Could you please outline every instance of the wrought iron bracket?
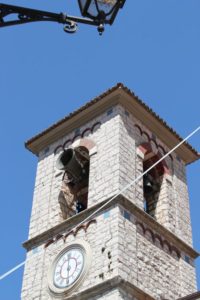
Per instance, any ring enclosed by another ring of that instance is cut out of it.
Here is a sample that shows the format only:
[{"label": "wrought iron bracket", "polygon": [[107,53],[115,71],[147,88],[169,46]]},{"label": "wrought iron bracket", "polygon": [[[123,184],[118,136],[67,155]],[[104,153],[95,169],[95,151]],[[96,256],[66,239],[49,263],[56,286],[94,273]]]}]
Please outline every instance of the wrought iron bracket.
[{"label": "wrought iron bracket", "polygon": [[64,24],[64,31],[68,33],[73,33],[77,31],[77,27],[78,27],[77,23],[80,23],[94,25],[99,27],[101,24],[92,20],[88,18],[82,18],[71,16],[66,15],[68,14],[62,13],[58,13],[60,14],[50,12],[27,8],[10,5],[4,4],[0,4],[0,27],[3,27],[15,25],[41,21],[49,21]]}]

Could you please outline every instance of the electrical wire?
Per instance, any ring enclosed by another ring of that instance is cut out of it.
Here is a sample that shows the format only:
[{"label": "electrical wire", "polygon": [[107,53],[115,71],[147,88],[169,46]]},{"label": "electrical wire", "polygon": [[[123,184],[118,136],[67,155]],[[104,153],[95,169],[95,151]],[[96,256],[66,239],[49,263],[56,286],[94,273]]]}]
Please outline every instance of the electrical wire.
[{"label": "electrical wire", "polygon": [[[126,190],[138,181],[147,173],[173,152],[191,137],[200,130],[200,126],[193,131],[185,138],[173,148],[163,156],[151,166],[144,172],[135,179],[129,183],[122,189],[116,194],[107,201],[92,213],[90,215],[80,222],[73,228],[67,233],[69,233],[74,229],[75,229],[84,223],[99,212],[101,210],[105,207],[116,198],[120,195]],[[14,267],[0,276],[0,281],[2,280],[11,274],[24,265],[25,265],[25,263],[33,258],[35,258],[35,256],[32,256]]]},{"label": "electrical wire", "polygon": [[17,265],[13,268],[11,269],[7,272],[0,276],[0,280],[1,280],[8,276],[21,267],[27,262],[25,261],[23,261],[23,262]]}]

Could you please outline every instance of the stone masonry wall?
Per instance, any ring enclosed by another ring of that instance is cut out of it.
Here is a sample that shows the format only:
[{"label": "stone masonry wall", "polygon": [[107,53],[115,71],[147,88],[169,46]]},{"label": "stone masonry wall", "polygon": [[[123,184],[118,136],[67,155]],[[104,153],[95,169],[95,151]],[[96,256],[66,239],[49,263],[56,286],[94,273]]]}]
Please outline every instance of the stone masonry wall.
[{"label": "stone masonry wall", "polygon": [[89,207],[110,197],[117,193],[119,190],[119,170],[120,166],[119,157],[119,146],[120,140],[119,125],[120,119],[119,112],[119,108],[115,107],[108,111],[109,115],[105,117],[100,117],[102,125],[98,132],[94,133],[91,137],[97,145],[97,153],[93,156],[91,156],[90,163],[89,191],[88,204]]},{"label": "stone masonry wall", "polygon": [[121,206],[119,218],[119,259],[120,257],[119,266],[119,275],[156,299],[165,299],[174,300],[192,293],[196,292],[196,279],[195,268],[191,260],[185,261],[185,254],[182,252],[180,257],[174,252],[169,251],[169,246],[167,243],[162,244],[160,238],[153,238],[152,233],[149,229],[144,230],[140,225],[137,225],[139,220],[132,214],[127,211]]}]

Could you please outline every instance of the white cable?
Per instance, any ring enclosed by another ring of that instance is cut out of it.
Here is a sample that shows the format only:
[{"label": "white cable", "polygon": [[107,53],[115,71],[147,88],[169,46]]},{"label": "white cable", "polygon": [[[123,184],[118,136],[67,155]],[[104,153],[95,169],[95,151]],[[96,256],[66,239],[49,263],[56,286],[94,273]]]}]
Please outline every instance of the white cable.
[{"label": "white cable", "polygon": [[8,276],[18,269],[24,265],[26,261],[25,261],[21,263],[16,266],[7,272],[0,276],[0,280],[1,280]]},{"label": "white cable", "polygon": [[[157,165],[168,156],[173,152],[179,147],[192,136],[200,130],[200,126],[198,127],[184,139],[173,148],[167,153],[162,157],[155,163],[144,172],[135,179],[128,184],[121,190],[115,195],[112,197],[87,217],[79,223],[72,229],[70,229],[70,231],[68,233],[72,231],[74,229],[78,227],[84,223],[88,220],[103,208],[106,206],[113,200],[120,195],[127,189],[132,186],[132,185],[138,181],[147,173]],[[7,272],[1,275],[0,277],[0,281],[14,272],[25,264],[25,262],[35,257],[34,255],[23,262],[19,264]]]}]

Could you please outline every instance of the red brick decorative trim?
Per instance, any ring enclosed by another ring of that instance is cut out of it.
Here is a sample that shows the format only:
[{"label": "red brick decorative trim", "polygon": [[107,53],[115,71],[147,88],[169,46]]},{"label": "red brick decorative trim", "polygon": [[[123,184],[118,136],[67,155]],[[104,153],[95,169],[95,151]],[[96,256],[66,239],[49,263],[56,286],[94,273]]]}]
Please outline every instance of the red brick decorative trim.
[{"label": "red brick decorative trim", "polygon": [[[162,156],[160,152],[158,150],[156,154],[155,152],[154,152],[152,148],[152,146],[150,142],[146,142],[144,143],[143,143],[138,147],[140,151],[144,154],[144,156],[151,153],[154,154],[154,161],[153,159],[152,164],[155,163],[155,158],[156,156],[158,161]],[[170,169],[169,169],[165,160],[163,160],[155,167],[158,168],[159,168],[159,164],[161,166],[163,170],[163,174],[166,174],[171,175]],[[156,148],[158,149],[158,147]]]},{"label": "red brick decorative trim", "polygon": [[154,234],[154,241],[155,243],[157,238],[158,239],[162,248],[163,248],[163,241],[161,237],[157,234]]},{"label": "red brick decorative trim", "polygon": [[[28,140],[25,144],[26,148],[34,152],[32,148],[32,144],[37,140],[39,139],[48,133],[66,122],[76,116],[83,111],[87,110],[88,108],[102,100],[104,98],[117,90],[122,90],[127,94],[132,97],[132,99],[148,112],[151,116],[159,122],[161,126],[163,126],[180,141],[183,139],[162,119],[154,112],[140,99],[129,89],[121,83],[117,83],[117,84],[100,95],[100,96],[96,97],[86,104],[70,114],[40,133]],[[186,142],[185,143],[185,144],[188,150],[192,152],[195,157],[190,163],[194,161],[199,158],[200,158],[200,153],[197,152],[191,145]]]},{"label": "red brick decorative trim", "polygon": [[[97,127],[101,125],[101,122],[97,122],[93,124],[92,127],[89,127],[83,130],[83,132],[75,135],[74,136],[72,139],[67,139],[61,146],[61,144],[56,147],[54,151],[54,154],[59,153],[57,152],[62,151],[67,148],[71,145],[78,139],[80,139],[80,140],[84,138],[85,141],[86,132],[87,133],[93,133],[97,128]],[[92,147],[91,144],[86,146],[85,145],[81,145],[81,146],[85,146],[89,151]],[[92,142],[93,144],[93,146],[95,146],[94,142]],[[87,147],[89,146],[90,148]]]},{"label": "red brick decorative trim", "polygon": [[75,141],[71,146],[73,148],[81,147],[85,147],[89,152],[90,155],[91,150],[95,148],[96,146],[96,145],[93,140],[92,140],[88,138],[82,138],[80,139]]},{"label": "red brick decorative trim", "polygon": [[153,231],[149,228],[145,228],[145,234],[146,236],[148,232],[149,232],[151,236],[152,242],[155,242],[155,239]]},{"label": "red brick decorative trim", "polygon": [[163,240],[163,247],[165,250],[167,246],[167,252],[168,250],[171,255],[172,253],[172,249],[170,244],[167,240]]},{"label": "red brick decorative trim", "polygon": [[153,152],[153,150],[151,144],[148,142],[144,143],[142,143],[139,147],[139,148],[142,152],[145,156],[146,155],[152,152]]},{"label": "red brick decorative trim", "polygon": [[83,224],[79,226],[74,230],[72,230],[69,232],[65,234],[59,234],[55,236],[56,237],[50,239],[45,243],[44,247],[45,249],[49,247],[52,244],[57,242],[58,240],[63,239],[64,242],[66,242],[67,237],[72,234],[75,237],[80,230],[83,229],[86,233],[88,228],[91,224],[95,224],[97,223],[96,219],[94,219],[89,221],[85,224]]},{"label": "red brick decorative trim", "polygon": [[[149,152],[147,152],[151,147],[151,151],[152,149],[151,143],[155,143],[154,144],[160,154],[159,148],[163,153],[165,155],[167,152],[162,145],[158,144],[156,140],[150,137],[148,133],[146,131],[142,130],[142,128],[137,124],[135,124],[135,127],[138,128],[139,131],[141,136],[146,136],[148,140],[148,142],[144,143],[141,145],[140,146],[140,150],[145,154]],[[172,161],[173,159],[173,158],[171,154],[168,156],[170,157]],[[147,144],[149,145],[147,148]],[[144,145],[144,147],[141,146]]]},{"label": "red brick decorative trim", "polygon": [[137,229],[139,229],[138,226],[142,229],[142,234],[143,234],[145,238],[148,232],[151,234],[153,244],[156,246],[156,239],[159,240],[161,248],[165,251],[166,248],[165,248],[167,245],[167,252],[174,257],[173,253],[175,253],[178,259],[179,258],[181,257],[181,254],[179,250],[174,246],[170,244],[167,240],[162,238],[161,236],[156,233],[152,232],[154,231],[150,229],[151,228],[145,226],[142,222],[138,221],[136,221],[136,225]]}]

